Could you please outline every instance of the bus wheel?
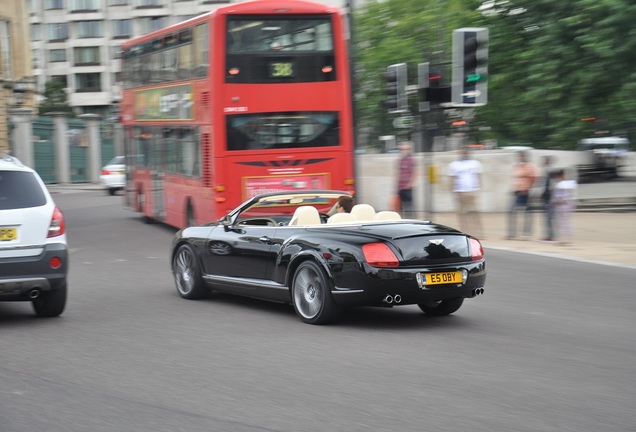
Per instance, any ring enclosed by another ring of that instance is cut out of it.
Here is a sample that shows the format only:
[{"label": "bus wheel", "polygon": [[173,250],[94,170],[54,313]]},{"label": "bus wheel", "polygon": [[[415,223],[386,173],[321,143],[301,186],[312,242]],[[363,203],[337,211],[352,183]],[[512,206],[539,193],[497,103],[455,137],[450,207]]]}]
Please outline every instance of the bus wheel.
[{"label": "bus wheel", "polygon": [[136,211],[139,212],[143,212],[144,206],[144,196],[142,190],[143,189],[138,189],[137,191],[136,198],[137,196]]},{"label": "bus wheel", "polygon": [[194,226],[195,224],[194,212],[192,206],[190,202],[188,202],[186,213],[186,226]]},{"label": "bus wheel", "polygon": [[154,223],[154,220],[150,217],[144,214],[143,214],[145,206],[145,196],[142,189],[140,188],[137,192],[137,212],[141,212],[142,214],[142,219],[146,224],[150,224]]}]

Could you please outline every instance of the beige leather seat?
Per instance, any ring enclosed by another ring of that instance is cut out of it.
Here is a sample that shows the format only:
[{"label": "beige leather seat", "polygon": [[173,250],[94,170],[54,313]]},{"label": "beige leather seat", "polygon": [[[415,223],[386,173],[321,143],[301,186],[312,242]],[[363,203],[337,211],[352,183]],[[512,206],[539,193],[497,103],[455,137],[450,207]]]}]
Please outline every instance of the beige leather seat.
[{"label": "beige leather seat", "polygon": [[353,206],[353,207],[350,213],[355,216],[357,220],[362,221],[369,221],[374,220],[375,210],[371,205],[367,204],[357,204]]},{"label": "beige leather seat", "polygon": [[381,220],[390,221],[401,220],[401,217],[399,213],[394,211],[378,211],[374,217],[375,220]]},{"label": "beige leather seat", "polygon": [[356,222],[357,220],[355,216],[349,213],[336,213],[329,217],[327,224],[348,223]]},{"label": "beige leather seat", "polygon": [[320,215],[318,211],[315,207],[311,206],[303,206],[297,208],[294,213],[291,220],[290,219],[289,225],[317,225],[321,224],[321,220]]}]

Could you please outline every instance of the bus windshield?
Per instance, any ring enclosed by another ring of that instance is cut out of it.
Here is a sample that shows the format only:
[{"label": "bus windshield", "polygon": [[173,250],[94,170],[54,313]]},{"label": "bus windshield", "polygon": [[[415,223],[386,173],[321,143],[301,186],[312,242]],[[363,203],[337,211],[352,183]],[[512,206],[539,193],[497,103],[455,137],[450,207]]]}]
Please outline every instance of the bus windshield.
[{"label": "bus windshield", "polygon": [[333,52],[333,39],[331,26],[329,18],[296,19],[282,18],[273,19],[253,18],[234,18],[230,17],[227,24],[228,38],[227,54],[276,52],[283,51],[310,52]]},{"label": "bus windshield", "polygon": [[278,113],[262,113],[227,116],[227,149],[231,151],[238,150],[252,150],[286,148],[304,148],[334,146],[339,145],[338,134],[339,127],[338,114],[334,112],[280,112]]},{"label": "bus windshield", "polygon": [[330,17],[302,17],[296,16],[275,18],[271,17],[265,19],[261,17],[229,17],[227,25],[226,83],[250,83],[254,84],[315,82],[336,81],[336,67],[334,53],[334,36]]}]

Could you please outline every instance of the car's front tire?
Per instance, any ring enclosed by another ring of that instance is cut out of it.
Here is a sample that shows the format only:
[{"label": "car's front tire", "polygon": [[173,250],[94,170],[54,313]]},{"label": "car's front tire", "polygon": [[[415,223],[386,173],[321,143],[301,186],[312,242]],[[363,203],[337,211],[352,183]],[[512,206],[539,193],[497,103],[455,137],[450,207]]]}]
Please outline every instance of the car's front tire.
[{"label": "car's front tire", "polygon": [[32,306],[37,316],[42,317],[55,317],[61,315],[65,308],[67,296],[67,286],[65,282],[57,289],[43,292],[36,298],[32,300]]},{"label": "car's front tire", "polygon": [[303,322],[311,324],[324,324],[335,321],[341,314],[342,308],[334,302],[331,292],[331,284],[324,270],[316,263],[312,261],[305,261],[299,265],[294,274],[292,282],[291,293],[294,308],[298,316]]},{"label": "car's front tire", "polygon": [[418,304],[419,308],[428,315],[435,316],[442,316],[449,315],[455,312],[460,308],[465,298],[457,298]]},{"label": "car's front tire", "polygon": [[200,299],[209,296],[210,292],[209,288],[204,284],[201,273],[200,267],[196,253],[193,247],[188,244],[182,244],[177,250],[173,259],[173,273],[177,290],[181,297],[187,299]]}]

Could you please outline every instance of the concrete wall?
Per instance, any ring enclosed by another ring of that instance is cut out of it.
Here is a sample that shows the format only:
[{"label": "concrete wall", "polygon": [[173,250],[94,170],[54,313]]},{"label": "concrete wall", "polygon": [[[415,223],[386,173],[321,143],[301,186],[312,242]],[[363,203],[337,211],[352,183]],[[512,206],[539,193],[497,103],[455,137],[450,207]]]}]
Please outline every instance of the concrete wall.
[{"label": "concrete wall", "polygon": [[[419,153],[415,155],[420,180],[414,193],[415,209],[419,211],[434,212],[452,212],[456,209],[447,172],[448,164],[458,158],[459,152],[451,151],[449,152],[437,152],[426,155]],[[388,209],[391,197],[396,193],[398,160],[400,155],[396,153],[387,154],[357,154],[357,201],[371,204],[378,210]],[[508,210],[511,198],[511,190],[512,168],[517,161],[517,151],[509,149],[499,149],[495,150],[475,150],[472,155],[482,163],[484,171],[482,189],[480,194],[479,207],[482,212],[500,212]],[[529,151],[531,160],[540,168],[542,157],[546,155],[553,155],[553,167],[568,169],[572,178],[576,177],[574,167],[583,161],[583,154],[575,151],[541,150],[533,150]],[[437,183],[427,186],[425,181],[426,165],[425,157],[431,158],[429,164],[435,166],[437,174]],[[632,152],[628,154],[628,165],[621,174],[636,178],[636,153]],[[426,200],[424,195],[429,186],[432,191],[432,200]]]}]

